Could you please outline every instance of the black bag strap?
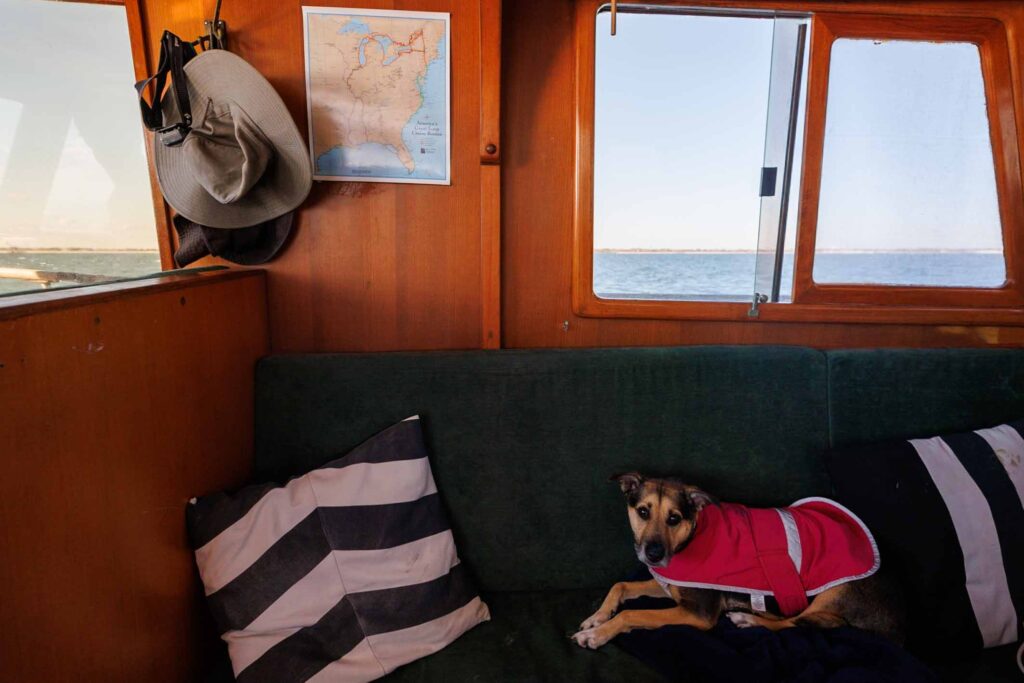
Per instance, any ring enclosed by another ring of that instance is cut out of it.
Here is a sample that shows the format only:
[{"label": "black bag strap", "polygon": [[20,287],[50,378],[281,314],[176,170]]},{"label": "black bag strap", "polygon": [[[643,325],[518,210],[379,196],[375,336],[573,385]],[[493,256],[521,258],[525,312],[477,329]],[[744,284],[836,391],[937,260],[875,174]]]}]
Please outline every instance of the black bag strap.
[{"label": "black bag strap", "polygon": [[[147,129],[156,133],[161,143],[167,146],[173,146],[181,144],[187,136],[192,122],[191,109],[184,70],[185,64],[197,55],[194,46],[167,30],[162,34],[159,60],[156,74],[135,84],[143,122]],[[168,76],[170,76],[169,94],[173,97],[180,117],[179,121],[169,123],[165,121],[165,113],[163,103]],[[151,84],[155,86],[149,102],[146,101],[146,92]]]}]

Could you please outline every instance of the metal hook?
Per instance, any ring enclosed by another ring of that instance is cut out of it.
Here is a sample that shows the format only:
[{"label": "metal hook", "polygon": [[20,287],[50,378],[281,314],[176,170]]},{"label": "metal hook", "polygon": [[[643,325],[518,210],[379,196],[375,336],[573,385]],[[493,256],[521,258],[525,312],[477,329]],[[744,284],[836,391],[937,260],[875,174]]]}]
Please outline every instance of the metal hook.
[{"label": "metal hook", "polygon": [[222,0],[217,0],[213,19],[204,20],[204,29],[207,33],[198,40],[204,50],[208,42],[210,49],[227,49],[227,30],[226,23],[220,19],[220,15]]}]

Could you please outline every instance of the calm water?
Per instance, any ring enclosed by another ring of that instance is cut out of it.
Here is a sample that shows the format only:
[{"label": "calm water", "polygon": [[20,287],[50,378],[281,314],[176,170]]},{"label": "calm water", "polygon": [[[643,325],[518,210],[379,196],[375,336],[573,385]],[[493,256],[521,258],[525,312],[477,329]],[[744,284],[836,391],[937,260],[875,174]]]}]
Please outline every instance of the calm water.
[{"label": "calm water", "polygon": [[[612,298],[696,298],[749,300],[753,291],[755,255],[750,253],[601,253],[595,254],[595,290],[600,296]],[[817,255],[814,275],[817,282],[841,282],[993,287],[1004,281],[1004,258],[999,254],[960,253],[844,253]],[[111,253],[0,252],[0,268],[17,268],[125,277],[135,277],[161,271],[157,252]],[[41,290],[38,284],[0,278],[0,294]],[[792,277],[792,256],[786,255],[782,281],[788,285]]]},{"label": "calm water", "polygon": [[[594,289],[599,296],[610,298],[673,298],[749,300],[754,290],[755,253],[621,253],[599,252],[594,255]],[[828,253],[816,255],[814,277],[818,283],[853,283],[991,287],[999,287],[1006,277],[1003,255],[994,253],[904,253]],[[792,281],[792,254],[787,254],[784,260],[782,291],[788,291]]]},{"label": "calm water", "polygon": [[[135,277],[161,271],[159,253],[153,252],[20,252],[0,252],[0,268],[14,268],[58,272],[69,272],[94,275],[102,275],[121,278]],[[0,295],[18,292],[41,291],[41,286],[37,283],[14,279],[0,278]],[[62,282],[54,284],[51,288],[70,285],[75,283]]]}]

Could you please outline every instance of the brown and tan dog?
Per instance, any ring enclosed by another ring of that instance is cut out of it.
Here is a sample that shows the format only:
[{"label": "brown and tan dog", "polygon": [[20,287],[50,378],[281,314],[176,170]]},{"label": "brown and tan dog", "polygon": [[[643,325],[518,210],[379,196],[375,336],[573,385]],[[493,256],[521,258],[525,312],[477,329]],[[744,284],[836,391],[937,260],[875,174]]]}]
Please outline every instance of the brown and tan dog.
[{"label": "brown and tan dog", "polygon": [[[580,630],[571,637],[581,647],[597,649],[619,634],[636,629],[652,629],[668,625],[687,625],[706,630],[714,626],[723,612],[739,627],[762,626],[772,630],[801,626],[828,628],[849,625],[880,634],[902,644],[903,614],[901,597],[892,584],[876,573],[867,578],[842,584],[821,592],[802,613],[790,618],[752,609],[749,596],[710,589],[689,588],[662,584],[654,580],[638,582],[621,582],[614,585],[597,611],[581,623]],[[674,479],[647,478],[636,472],[613,477],[626,495],[629,519],[634,535],[637,557],[649,567],[666,567],[674,554],[684,548],[698,524],[702,508],[718,503],[713,497],[698,488]],[[617,611],[624,601],[643,596],[662,597],[667,595],[677,604],[673,608]]]}]

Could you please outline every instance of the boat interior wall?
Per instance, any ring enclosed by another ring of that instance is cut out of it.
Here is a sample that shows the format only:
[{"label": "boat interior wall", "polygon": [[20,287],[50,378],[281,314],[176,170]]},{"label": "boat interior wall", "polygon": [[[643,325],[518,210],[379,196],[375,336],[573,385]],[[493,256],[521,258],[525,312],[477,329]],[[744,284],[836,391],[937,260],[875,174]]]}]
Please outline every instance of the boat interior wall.
[{"label": "boat interior wall", "polygon": [[[483,347],[486,337],[484,315],[489,315],[489,338],[496,343],[498,306],[493,274],[497,274],[497,167],[493,165],[500,151],[485,153],[488,144],[497,145],[497,57],[482,62],[482,22],[488,22],[488,47],[496,52],[499,14],[477,0],[368,0],[357,4],[366,8],[451,12],[451,50],[452,186],[406,184],[317,182],[299,215],[296,231],[282,254],[267,266],[271,335],[274,351],[344,351]],[[331,4],[293,0],[223,0],[220,14],[230,27],[230,48],[258,69],[280,93],[301,131],[307,131],[301,5]],[[212,3],[199,0],[140,0],[149,64],[155,65],[164,28],[185,37],[202,31],[202,19],[211,13]],[[488,114],[487,130],[494,139],[482,140],[481,112]],[[483,84],[481,64],[490,69],[487,96]],[[204,264],[225,263],[211,257]]]},{"label": "boat interior wall", "polygon": [[[576,144],[579,127],[587,125],[571,104],[576,83],[578,51],[593,48],[568,39],[577,32],[577,6],[597,7],[597,0],[518,0],[504,5],[502,209],[503,249],[502,321],[504,346],[517,348],[544,347],[636,346],[716,343],[761,344],[805,344],[823,348],[866,346],[944,347],[949,346],[1017,346],[1024,343],[1024,331],[1015,321],[1024,319],[1018,310],[996,325],[994,317],[969,324],[902,324],[900,310],[860,314],[857,323],[789,321],[670,320],[658,315],[625,318],[577,315],[573,300],[573,260],[577,246],[574,234],[578,159]],[[966,15],[994,17],[1006,25],[1012,71],[1019,74],[1024,50],[1024,4],[1005,2],[917,2],[913,3],[841,2],[696,1],[677,4],[697,6],[771,7],[795,11],[824,10],[855,13],[899,12],[931,16]],[[1019,112],[1024,105],[1019,89],[1015,94]]]},{"label": "boat interior wall", "polygon": [[[416,0],[367,0],[361,7],[451,12],[452,22],[452,186],[318,182],[299,215],[297,231],[283,254],[267,266],[270,334],[274,351],[348,351],[517,347],[688,344],[710,342],[808,344],[819,346],[962,346],[1019,345],[1024,336],[1011,311],[989,320],[981,316],[953,323],[923,314],[904,325],[899,311],[853,312],[843,321],[820,322],[820,314],[785,321],[679,320],[653,312],[649,318],[578,315],[572,298],[578,135],[587,128],[573,107],[579,60],[576,17],[580,4],[595,5],[596,0]],[[255,65],[278,90],[301,128],[306,128],[301,0],[224,0],[221,13],[231,26],[231,49]],[[124,0],[137,4],[146,71],[154,62],[164,28],[186,36],[197,33],[210,9],[202,0]],[[995,18],[1007,27],[1011,71],[1019,74],[1024,45],[1024,6],[1003,0],[979,1],[936,0],[898,6],[900,12],[930,16],[963,15]],[[680,4],[869,14],[895,11],[893,3],[748,0],[690,0]],[[164,259],[170,259],[171,235],[163,235]]]},{"label": "boat interior wall", "polygon": [[25,307],[14,296],[0,303],[0,452],[4,457],[4,473],[0,480],[0,583],[6,587],[0,606],[0,620],[6,625],[0,643],[0,681],[140,680],[200,680],[220,644],[209,623],[181,519],[187,499],[199,492],[235,487],[248,478],[252,468],[254,361],[269,351],[266,323],[265,277],[261,272],[222,271],[169,278],[144,288],[123,288],[114,292],[66,291],[44,304]]}]

